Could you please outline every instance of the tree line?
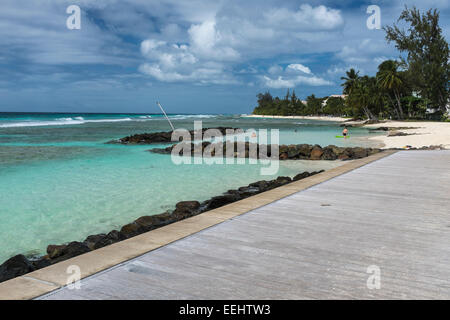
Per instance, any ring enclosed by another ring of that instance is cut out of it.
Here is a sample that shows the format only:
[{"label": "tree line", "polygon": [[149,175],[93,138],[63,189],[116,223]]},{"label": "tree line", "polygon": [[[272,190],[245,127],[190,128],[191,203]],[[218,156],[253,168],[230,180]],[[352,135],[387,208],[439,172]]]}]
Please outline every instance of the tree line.
[{"label": "tree line", "polygon": [[424,13],[415,8],[409,9],[405,7],[398,20],[406,22],[409,28],[405,30],[396,25],[384,27],[386,34],[386,41],[394,43],[399,52],[403,54],[398,60],[386,60],[379,64],[376,76],[360,75],[358,71],[351,69],[341,78],[345,99],[338,97],[327,97],[319,98],[312,95],[306,99],[306,103],[297,98],[294,91],[290,95],[289,90],[284,98],[274,97],[268,92],[257,94],[258,104],[252,113],[260,115],[329,115],[371,119],[375,120],[379,118],[404,119],[440,119],[445,118],[449,97],[449,80],[450,76],[449,57],[449,46],[442,34],[442,30],[439,26],[439,11],[431,9]]}]

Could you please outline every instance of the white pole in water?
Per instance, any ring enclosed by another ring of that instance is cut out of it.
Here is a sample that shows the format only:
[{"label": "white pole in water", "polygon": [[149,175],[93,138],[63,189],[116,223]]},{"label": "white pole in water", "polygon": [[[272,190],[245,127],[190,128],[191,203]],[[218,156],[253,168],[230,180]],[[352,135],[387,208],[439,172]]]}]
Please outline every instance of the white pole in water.
[{"label": "white pole in water", "polygon": [[173,131],[175,131],[175,129],[168,117],[166,113],[159,102],[156,102],[159,107],[163,113],[165,117],[169,123]]}]

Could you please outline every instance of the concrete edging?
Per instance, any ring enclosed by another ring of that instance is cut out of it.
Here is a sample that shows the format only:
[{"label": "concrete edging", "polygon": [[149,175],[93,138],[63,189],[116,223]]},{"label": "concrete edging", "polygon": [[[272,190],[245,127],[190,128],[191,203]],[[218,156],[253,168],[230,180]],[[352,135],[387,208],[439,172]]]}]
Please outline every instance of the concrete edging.
[{"label": "concrete edging", "polygon": [[65,286],[68,278],[67,268],[72,265],[76,265],[80,268],[82,279],[176,241],[233,218],[318,184],[392,154],[397,151],[390,150],[378,153],[365,158],[350,161],[340,166],[321,173],[256,195],[197,215],[113,244],[75,257],[15,278],[4,282],[0,284],[0,300],[19,300],[36,298]]}]

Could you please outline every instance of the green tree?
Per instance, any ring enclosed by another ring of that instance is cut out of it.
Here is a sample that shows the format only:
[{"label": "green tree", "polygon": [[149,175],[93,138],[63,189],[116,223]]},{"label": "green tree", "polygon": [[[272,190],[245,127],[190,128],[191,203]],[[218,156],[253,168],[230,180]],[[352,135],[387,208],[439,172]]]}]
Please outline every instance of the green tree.
[{"label": "green tree", "polygon": [[379,107],[378,100],[379,96],[375,94],[378,90],[375,78],[365,76],[357,79],[347,99],[351,105],[355,106],[356,113],[361,113],[365,115],[369,120],[377,120],[377,116],[374,114],[378,113],[376,107]]},{"label": "green tree", "polygon": [[326,100],[326,104],[323,109],[323,113],[328,115],[341,116],[345,116],[349,115],[346,112],[344,99],[340,97],[330,97]]},{"label": "green tree", "polygon": [[344,80],[344,83],[340,85],[343,86],[343,93],[346,94],[351,94],[352,91],[359,77],[359,70],[357,73],[352,67],[350,70],[346,72],[346,77],[341,77],[341,80]]},{"label": "green tree", "polygon": [[306,112],[307,110],[307,115],[317,115],[321,113],[323,99],[319,98],[318,98],[313,94],[309,96],[308,96],[306,102],[307,100],[307,105]]},{"label": "green tree", "polygon": [[406,60],[402,58],[403,63],[408,66],[408,70],[414,80],[414,90],[418,92],[422,98],[429,100],[432,107],[437,108],[444,113],[449,96],[449,81],[450,77],[449,56],[449,47],[447,42],[442,34],[442,30],[439,26],[439,12],[435,9],[431,9],[422,14],[416,7],[409,9],[405,7],[397,22],[403,21],[409,24],[409,28],[405,30],[396,25],[384,27],[386,34],[386,38],[388,42],[394,42],[397,49],[408,54]]},{"label": "green tree", "polygon": [[396,112],[399,119],[404,119],[404,115],[402,106],[401,101],[401,93],[404,89],[404,80],[402,74],[398,71],[399,63],[392,60],[386,60],[379,65],[378,70],[376,77],[377,79],[377,83],[380,89],[385,91],[388,95],[392,93],[396,101]]}]

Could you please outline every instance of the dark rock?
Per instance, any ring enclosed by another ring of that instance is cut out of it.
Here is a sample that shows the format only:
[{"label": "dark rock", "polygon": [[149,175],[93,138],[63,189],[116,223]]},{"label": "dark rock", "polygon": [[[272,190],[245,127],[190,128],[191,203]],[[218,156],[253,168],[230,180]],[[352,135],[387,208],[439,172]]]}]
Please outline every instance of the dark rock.
[{"label": "dark rock", "polygon": [[47,254],[46,256],[45,256],[33,261],[32,262],[33,267],[37,270],[38,269],[44,268],[50,265],[51,265],[51,261],[48,256]]},{"label": "dark rock", "polygon": [[363,158],[368,156],[368,150],[366,148],[356,147],[352,149],[352,158],[354,159],[358,159]]},{"label": "dark rock", "polygon": [[[297,159],[320,160],[334,160],[338,159],[343,160],[353,159],[354,152],[351,150],[354,148],[342,148],[332,145],[323,148],[318,145],[301,144],[297,145],[279,145],[279,160]],[[223,144],[223,154],[225,157],[229,154],[235,157],[255,158],[250,153],[250,148],[253,144],[246,142],[245,145],[245,152],[238,152],[237,145],[236,143],[232,144],[233,150],[227,150],[227,144]],[[256,145],[254,150],[257,150],[256,158],[265,159],[271,155],[270,144],[267,148],[267,156],[258,153],[262,150],[262,145]],[[151,149],[147,151],[165,154],[170,154],[173,146],[163,149]],[[203,149],[205,145],[212,146],[209,142],[203,142],[203,145],[197,145]],[[191,155],[194,155],[195,144],[191,144]],[[211,150],[207,150],[208,155],[215,153],[210,151],[215,148],[211,148]],[[362,154],[362,150],[357,150],[358,156]],[[367,154],[369,155],[370,148],[367,148]]]},{"label": "dark rock", "polygon": [[263,180],[259,181],[249,184],[249,187],[253,187],[258,188],[260,192],[266,191],[268,187],[269,184],[268,183],[266,180]]},{"label": "dark rock", "polygon": [[3,263],[0,267],[0,282],[8,280],[18,276],[20,276],[35,270],[35,268],[31,262],[23,255],[19,254],[9,259]]},{"label": "dark rock", "polygon": [[120,231],[121,236],[127,239],[135,236],[141,233],[142,227],[141,229],[140,225],[135,222],[133,222],[122,226],[122,227]]},{"label": "dark rock", "polygon": [[303,172],[299,174],[298,174],[295,176],[294,176],[292,180],[295,181],[297,181],[305,178],[310,176],[310,173],[308,172]]},{"label": "dark rock", "polygon": [[349,160],[353,158],[353,153],[352,148],[346,148],[338,155],[338,159],[341,160]]},{"label": "dark rock", "polygon": [[[240,187],[237,191],[237,192],[241,199],[246,198],[252,196],[262,191],[257,187],[247,186],[245,187]],[[233,192],[229,192],[227,193],[231,193]]]},{"label": "dark rock", "polygon": [[364,125],[369,124],[375,124],[380,123],[380,121],[375,119],[370,119],[366,121],[365,120]]},{"label": "dark rock", "polygon": [[140,217],[134,221],[138,226],[138,229],[136,230],[142,230],[149,231],[153,229],[157,226],[159,225],[160,220],[158,217],[152,216],[142,216]]},{"label": "dark rock", "polygon": [[296,145],[289,145],[288,150],[288,158],[291,159],[292,159],[298,156],[300,152],[299,147],[298,149]]},{"label": "dark rock", "polygon": [[369,130],[382,131],[389,131],[390,128],[385,126],[381,127],[375,128],[369,128]]},{"label": "dark rock", "polygon": [[198,210],[201,204],[197,201],[183,201],[176,204],[176,208],[171,215],[171,218],[177,220],[175,221],[187,218],[196,214],[199,213]]},{"label": "dark rock", "polygon": [[311,151],[313,147],[311,145],[305,144],[299,144],[301,145],[297,145],[298,153],[299,158],[302,159],[309,159],[310,157]]},{"label": "dark rock", "polygon": [[324,160],[336,160],[338,157],[339,156],[335,153],[333,148],[329,146],[326,147],[322,149],[323,153],[322,152],[321,159]]},{"label": "dark rock", "polygon": [[311,151],[310,158],[312,160],[319,160],[321,157],[323,153],[323,151],[321,147],[317,145],[316,146],[315,145]]},{"label": "dark rock", "polygon": [[124,239],[121,234],[118,230],[113,230],[107,234],[107,238],[111,240],[112,242],[116,242]]},{"label": "dark rock", "polygon": [[334,153],[338,156],[342,153],[345,148],[341,147],[338,147],[334,145],[330,145],[325,148],[330,148],[333,152]]},{"label": "dark rock", "polygon": [[284,153],[288,154],[289,150],[289,146],[285,145],[281,145],[279,146],[279,150],[280,156],[283,152]]},{"label": "dark rock", "polygon": [[285,160],[289,159],[288,153],[286,152],[282,152],[284,153],[280,153],[279,158],[281,160]]},{"label": "dark rock", "polygon": [[181,201],[176,204],[176,209],[179,210],[194,212],[196,210],[200,207],[200,203],[197,201]]},{"label": "dark rock", "polygon": [[217,196],[212,198],[208,201],[207,202],[207,209],[210,210],[217,208],[236,201],[240,199],[240,197],[234,194],[224,194],[226,195]]},{"label": "dark rock", "polygon": [[415,134],[404,133],[406,132],[395,131],[391,131],[390,133],[389,131],[388,137],[400,136],[404,136],[413,135]]},{"label": "dark rock", "polygon": [[[53,263],[65,260],[91,251],[91,249],[85,244],[81,242],[75,241],[73,241],[66,245],[60,246],[54,246],[50,245],[47,249],[48,254],[49,252],[49,257],[52,261],[51,262]],[[56,253],[55,252],[55,247],[62,247],[62,249],[56,249],[57,251],[57,255],[52,258],[50,254],[50,252]],[[48,248],[51,247],[50,249]],[[53,246],[53,251],[52,249]]]},{"label": "dark rock", "polygon": [[292,179],[290,177],[284,176],[280,176],[275,180],[277,183],[284,184],[292,182]]},{"label": "dark rock", "polygon": [[47,248],[47,253],[50,259],[53,259],[60,256],[64,254],[64,250],[66,249],[67,245],[63,245],[48,245]]},{"label": "dark rock", "polygon": [[114,240],[108,237],[108,235],[104,234],[99,234],[95,235],[91,235],[87,237],[84,241],[84,243],[88,246],[90,250],[94,250],[111,244],[115,242]]},{"label": "dark rock", "polygon": [[[108,143],[117,144],[141,144],[164,143],[169,143],[173,142],[172,139],[172,135],[173,131],[166,132],[161,132],[147,133],[137,134],[129,136],[116,140],[109,141]],[[236,130],[235,128],[227,127],[218,127],[216,128],[202,128],[202,137],[206,130],[211,129],[215,129],[220,131],[223,136],[225,136],[227,130]],[[194,136],[197,131],[191,130],[189,132],[191,136],[191,140],[194,140]]]}]

